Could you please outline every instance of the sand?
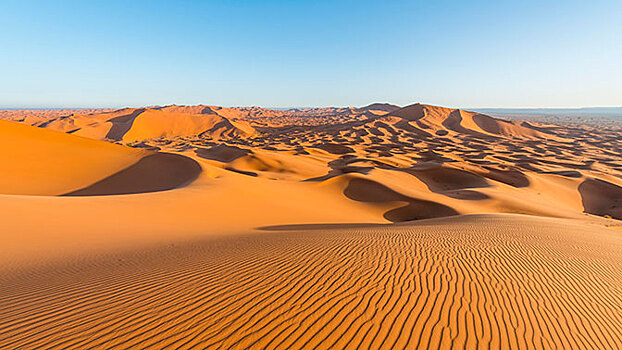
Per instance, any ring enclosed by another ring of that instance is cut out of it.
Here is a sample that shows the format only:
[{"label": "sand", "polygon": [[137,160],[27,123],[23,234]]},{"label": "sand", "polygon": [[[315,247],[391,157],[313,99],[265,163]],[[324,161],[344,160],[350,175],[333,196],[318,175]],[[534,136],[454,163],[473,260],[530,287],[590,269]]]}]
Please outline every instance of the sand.
[{"label": "sand", "polygon": [[97,111],[14,111],[0,113],[0,145],[0,216],[0,348],[492,348],[613,348],[622,347],[622,266],[619,253],[622,243],[622,163],[619,127],[571,126],[502,120],[472,112],[418,104],[402,108],[388,104],[374,104],[360,108],[330,108],[277,111],[256,107],[174,106]]},{"label": "sand", "polygon": [[113,174],[137,162],[146,155],[144,151],[96,141],[23,125],[18,123],[0,120],[0,155],[4,161],[0,163],[0,193],[9,194],[57,195],[81,188]]},{"label": "sand", "polygon": [[562,219],[546,219],[504,214],[426,220],[415,224],[348,228],[332,227],[228,237],[84,261],[78,266],[55,265],[4,278],[0,303],[0,344],[4,348],[281,348],[476,348],[616,348],[621,344],[622,304],[621,234]]}]

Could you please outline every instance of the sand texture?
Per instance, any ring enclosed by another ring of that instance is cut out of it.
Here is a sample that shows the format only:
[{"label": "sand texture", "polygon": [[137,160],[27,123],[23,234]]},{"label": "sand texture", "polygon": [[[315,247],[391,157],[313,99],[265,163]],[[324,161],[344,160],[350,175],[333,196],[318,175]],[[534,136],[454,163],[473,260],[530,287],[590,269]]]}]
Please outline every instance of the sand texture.
[{"label": "sand texture", "polygon": [[0,349],[120,349],[133,348],[260,349],[573,348],[616,349],[622,346],[622,127],[507,121],[473,112],[419,104],[402,107],[378,103],[363,107],[274,110],[256,107],[172,106],[110,110],[0,111],[0,289]]}]

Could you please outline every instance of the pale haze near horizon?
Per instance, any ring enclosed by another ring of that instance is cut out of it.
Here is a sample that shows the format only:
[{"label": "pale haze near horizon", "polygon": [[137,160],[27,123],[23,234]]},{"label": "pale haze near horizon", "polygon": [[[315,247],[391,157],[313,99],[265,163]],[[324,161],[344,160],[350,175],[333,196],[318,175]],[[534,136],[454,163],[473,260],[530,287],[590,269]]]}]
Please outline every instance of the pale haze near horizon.
[{"label": "pale haze near horizon", "polygon": [[113,1],[95,4],[78,2],[8,1],[0,5],[0,20],[4,25],[0,35],[0,108],[85,107],[110,107],[179,104],[212,104],[230,106],[358,106],[376,102],[388,102],[403,105],[418,102],[457,107],[502,107],[506,108],[610,106],[622,106],[622,46],[621,1],[523,3],[480,1],[467,4],[456,1],[446,1],[434,4],[406,1],[363,2],[345,1],[301,1],[294,4],[284,1],[188,1],[180,3],[158,1],[125,3]]}]

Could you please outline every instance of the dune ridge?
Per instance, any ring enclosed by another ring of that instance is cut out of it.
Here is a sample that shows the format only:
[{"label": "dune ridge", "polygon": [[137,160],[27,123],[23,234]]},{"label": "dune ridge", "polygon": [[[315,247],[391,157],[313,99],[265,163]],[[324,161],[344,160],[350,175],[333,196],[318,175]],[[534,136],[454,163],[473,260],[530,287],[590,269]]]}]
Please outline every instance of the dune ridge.
[{"label": "dune ridge", "polygon": [[155,153],[123,146],[29,126],[10,121],[0,120],[0,156],[8,161],[0,162],[0,194],[33,195],[90,195],[138,193],[177,188],[195,179],[202,170],[197,162],[184,156],[161,153]]},{"label": "dune ridge", "polygon": [[205,107],[189,109],[198,113],[187,113],[188,109],[170,108],[126,108],[118,110],[84,114],[80,113],[72,113],[63,116],[34,119],[20,119],[31,125],[97,139],[115,141],[132,142],[158,138],[191,136],[205,134],[213,138],[249,136],[254,132],[252,128],[244,124],[239,127],[234,123]]},{"label": "dune ridge", "polygon": [[164,191],[182,187],[188,184],[197,178],[201,171],[200,165],[192,159],[184,156],[168,153],[156,153],[145,156],[133,165],[118,172],[108,177],[81,189],[63,194],[65,196],[85,196],[129,194]]}]

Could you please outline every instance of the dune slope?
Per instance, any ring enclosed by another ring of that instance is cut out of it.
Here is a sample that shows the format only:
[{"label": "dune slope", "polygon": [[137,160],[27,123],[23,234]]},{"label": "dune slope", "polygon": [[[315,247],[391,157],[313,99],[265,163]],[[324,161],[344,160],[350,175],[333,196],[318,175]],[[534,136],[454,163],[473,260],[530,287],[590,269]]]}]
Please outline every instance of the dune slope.
[{"label": "dune slope", "polygon": [[9,194],[57,195],[76,190],[96,182],[128,167],[137,162],[146,155],[145,151],[130,148],[44,129],[28,126],[14,122],[0,120],[0,157],[6,161],[0,162],[0,193]]},{"label": "dune slope", "polygon": [[67,196],[84,196],[130,194],[162,191],[177,188],[187,184],[196,179],[201,171],[201,167],[195,160],[181,155],[166,153],[156,153],[145,156],[133,165],[97,182],[79,190],[70,192],[65,194]]},{"label": "dune slope", "polygon": [[167,190],[184,185],[195,179],[201,171],[200,165],[195,161],[184,156],[164,153],[156,153],[29,126],[9,121],[0,120],[0,157],[7,160],[0,163],[0,194],[39,195],[101,195],[139,193]]},{"label": "dune slope", "polygon": [[[105,111],[86,114],[79,113],[62,116],[55,116],[48,119],[30,119],[32,125],[49,129],[71,133],[77,135],[96,139],[129,142],[133,142],[159,138],[205,135],[217,139],[223,137],[246,137],[254,134],[254,129],[244,123],[235,123],[205,107],[186,109],[172,108],[128,108],[112,111]],[[22,119],[27,123],[29,120]]]},{"label": "dune slope", "polygon": [[456,133],[469,134],[477,136],[497,136],[530,138],[547,138],[560,139],[553,135],[543,132],[531,127],[527,124],[509,121],[504,120],[477,113],[442,107],[421,104],[417,103],[389,112],[389,115],[402,118],[410,123],[414,127],[435,132],[438,135],[444,136],[448,133]]}]

